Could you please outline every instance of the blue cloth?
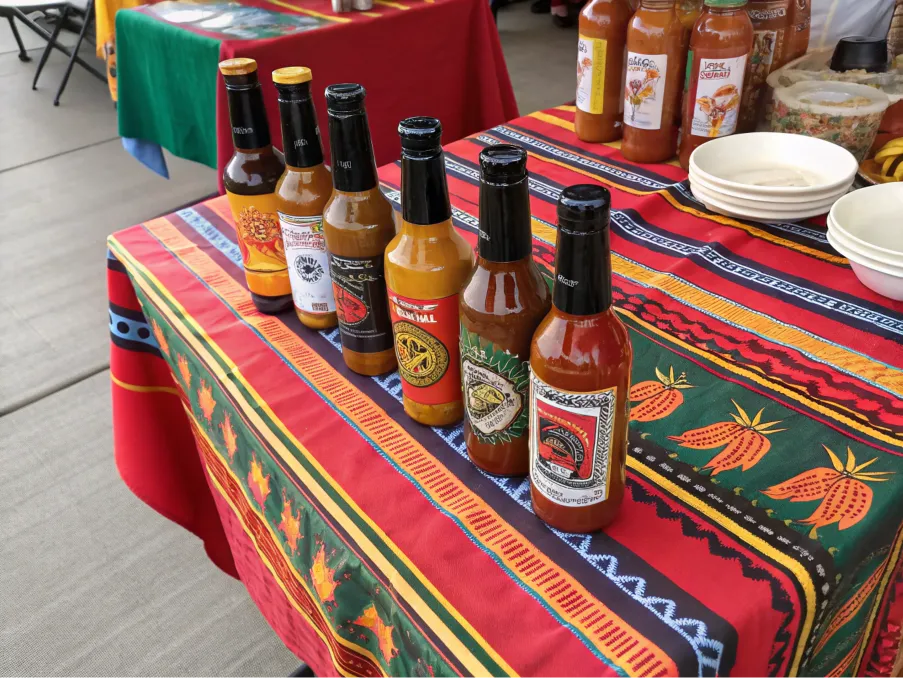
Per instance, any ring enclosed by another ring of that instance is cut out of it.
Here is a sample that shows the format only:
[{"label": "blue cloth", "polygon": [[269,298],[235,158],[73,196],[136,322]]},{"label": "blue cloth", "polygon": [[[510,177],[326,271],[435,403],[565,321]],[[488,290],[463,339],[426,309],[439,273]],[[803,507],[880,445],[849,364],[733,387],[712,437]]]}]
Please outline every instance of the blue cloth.
[{"label": "blue cloth", "polygon": [[164,178],[169,179],[169,174],[165,158],[161,146],[156,143],[139,139],[122,137],[123,148],[140,162],[153,171]]}]

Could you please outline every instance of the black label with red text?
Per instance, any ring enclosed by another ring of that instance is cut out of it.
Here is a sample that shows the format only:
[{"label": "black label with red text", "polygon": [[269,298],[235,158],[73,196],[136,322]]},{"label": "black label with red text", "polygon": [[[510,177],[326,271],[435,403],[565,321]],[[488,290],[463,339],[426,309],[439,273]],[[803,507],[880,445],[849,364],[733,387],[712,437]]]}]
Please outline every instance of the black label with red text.
[{"label": "black label with red text", "polygon": [[329,262],[335,300],[335,305],[343,347],[362,353],[375,353],[391,349],[393,345],[393,338],[384,277],[383,256],[356,258],[329,254]]}]

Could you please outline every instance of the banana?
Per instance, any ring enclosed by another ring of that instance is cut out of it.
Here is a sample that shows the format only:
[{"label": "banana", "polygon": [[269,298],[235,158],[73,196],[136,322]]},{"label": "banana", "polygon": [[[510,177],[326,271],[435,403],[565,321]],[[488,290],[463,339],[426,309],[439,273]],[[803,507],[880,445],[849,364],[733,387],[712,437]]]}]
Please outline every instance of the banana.
[{"label": "banana", "polygon": [[892,178],[897,181],[903,181],[903,162],[900,162],[897,167]]},{"label": "banana", "polygon": [[[881,167],[880,174],[884,176],[891,176],[891,168],[892,166],[899,156],[899,154],[893,154],[883,159],[883,163]],[[880,160],[876,155],[876,161]]]}]

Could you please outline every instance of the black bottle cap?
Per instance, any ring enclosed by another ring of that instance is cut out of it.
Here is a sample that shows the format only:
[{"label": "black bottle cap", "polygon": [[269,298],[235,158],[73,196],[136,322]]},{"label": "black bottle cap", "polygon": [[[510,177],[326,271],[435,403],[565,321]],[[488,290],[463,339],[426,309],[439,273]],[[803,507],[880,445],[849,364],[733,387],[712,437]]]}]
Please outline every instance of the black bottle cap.
[{"label": "black bottle cap", "polygon": [[418,157],[433,155],[441,151],[441,142],[442,128],[441,123],[438,119],[430,117],[410,117],[399,122],[398,131],[401,141],[402,153]]},{"label": "black bottle cap", "polygon": [[587,233],[606,229],[609,223],[611,196],[607,188],[598,185],[588,184],[579,184],[566,188],[560,193],[557,210],[559,228],[580,233]]},{"label": "black bottle cap", "polygon": [[480,154],[481,181],[480,186],[479,209],[480,214],[478,252],[481,258],[494,262],[504,262],[519,261],[532,253],[532,240],[529,193],[526,165],[527,155],[524,149],[514,145],[502,144],[483,149]]},{"label": "black bottle cap", "polygon": [[329,85],[325,91],[327,110],[331,113],[353,113],[363,111],[366,94],[366,90],[362,85],[353,83],[344,83]]},{"label": "black bottle cap", "polygon": [[481,180],[487,183],[508,185],[518,183],[527,177],[526,165],[527,161],[527,154],[525,150],[518,146],[507,144],[499,144],[482,150],[479,157],[481,174]]}]

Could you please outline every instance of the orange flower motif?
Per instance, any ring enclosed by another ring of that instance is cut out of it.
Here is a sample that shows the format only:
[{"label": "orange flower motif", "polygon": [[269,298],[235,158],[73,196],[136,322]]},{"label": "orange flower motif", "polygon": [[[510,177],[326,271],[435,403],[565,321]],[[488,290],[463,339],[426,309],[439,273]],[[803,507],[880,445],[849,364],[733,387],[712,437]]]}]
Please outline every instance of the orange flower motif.
[{"label": "orange flower motif", "polygon": [[393,626],[388,625],[382,620],[373,604],[371,604],[353,623],[369,629],[373,632],[377,639],[380,650],[387,664],[391,660],[397,651],[397,649],[392,638]]},{"label": "orange flower motif", "polygon": [[628,398],[632,401],[643,401],[639,404],[631,408],[629,418],[632,421],[648,422],[664,418],[674,412],[683,402],[684,398],[680,390],[684,389],[693,388],[686,380],[686,373],[681,373],[675,380],[673,365],[666,377],[656,366],[655,371],[658,381],[652,380],[640,382],[631,387]]},{"label": "orange flower motif", "polygon": [[264,475],[262,463],[257,460],[256,455],[252,453],[251,469],[247,477],[252,493],[255,499],[262,508],[270,492],[270,474]]},{"label": "orange flower motif", "polygon": [[200,387],[197,392],[200,407],[204,416],[208,423],[211,423],[211,420],[216,404],[212,394],[212,387],[206,384],[201,378]]},{"label": "orange flower motif", "polygon": [[838,530],[844,530],[854,525],[864,518],[872,504],[873,490],[865,482],[885,482],[893,472],[865,472],[865,468],[877,461],[877,457],[857,466],[853,451],[848,447],[846,464],[842,463],[831,449],[823,445],[831,460],[832,468],[820,467],[806,471],[782,483],[763,490],[763,494],[774,499],[788,499],[792,502],[822,500],[811,516],[799,522],[813,526],[809,534],[813,539],[817,537],[816,528],[838,523]]},{"label": "orange flower motif", "polygon": [[683,447],[694,449],[710,449],[726,445],[722,451],[709,461],[704,468],[711,469],[713,476],[723,471],[739,467],[744,471],[748,470],[761,460],[770,448],[771,444],[766,436],[787,429],[769,429],[781,421],[761,422],[762,408],[752,420],[736,402],[732,400],[739,414],[730,413],[734,422],[720,422],[704,427],[687,431],[679,436],[668,436],[669,439],[676,441]]},{"label": "orange flower motif", "polygon": [[297,550],[297,544],[300,538],[303,538],[300,532],[300,518],[301,512],[299,508],[297,514],[293,513],[291,502],[287,498],[283,489],[283,508],[281,516],[281,521],[277,527],[285,535],[286,541],[293,555],[295,555]]},{"label": "orange flower motif", "polygon": [[183,354],[178,354],[178,358],[177,360],[179,372],[186,389],[190,388],[191,384],[191,375],[188,360]]},{"label": "orange flower motif", "polygon": [[165,336],[161,328],[155,319],[152,319],[151,324],[153,333],[161,350],[165,354],[169,355],[169,346]]},{"label": "orange flower motif", "polygon": [[319,549],[315,557],[310,573],[313,586],[318,596],[323,603],[331,602],[335,602],[334,593],[338,583],[335,579],[335,569],[328,567],[326,560],[325,547],[321,544]]},{"label": "orange flower motif", "polygon": [[229,413],[225,413],[224,421],[220,424],[220,429],[223,435],[225,445],[229,456],[230,462],[234,460],[234,456],[237,449],[237,436],[231,424],[231,419]]}]

